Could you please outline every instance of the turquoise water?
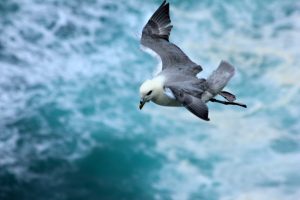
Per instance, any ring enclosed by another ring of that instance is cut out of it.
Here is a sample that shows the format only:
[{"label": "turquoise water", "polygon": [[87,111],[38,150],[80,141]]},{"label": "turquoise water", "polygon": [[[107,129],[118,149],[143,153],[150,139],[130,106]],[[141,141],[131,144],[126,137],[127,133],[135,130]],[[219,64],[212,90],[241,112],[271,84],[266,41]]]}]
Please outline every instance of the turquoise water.
[{"label": "turquoise water", "polygon": [[247,104],[248,109],[209,104],[211,121],[208,123],[200,120],[182,108],[165,108],[149,103],[142,111],[138,110],[139,95],[138,91],[139,85],[157,71],[157,60],[140,49],[139,40],[142,27],[152,13],[159,5],[160,1],[121,0],[117,1],[85,0],[0,0],[0,199],[40,199],[58,200],[75,199],[148,200],[152,199],[197,200],[295,200],[300,199],[300,107],[300,6],[299,1],[251,0],[213,1],[209,0],[171,1],[171,16],[174,28],[170,39],[177,44],[195,61],[204,67],[203,77],[207,77],[222,59],[230,61],[236,68],[236,74],[227,88],[238,96],[238,100]]}]

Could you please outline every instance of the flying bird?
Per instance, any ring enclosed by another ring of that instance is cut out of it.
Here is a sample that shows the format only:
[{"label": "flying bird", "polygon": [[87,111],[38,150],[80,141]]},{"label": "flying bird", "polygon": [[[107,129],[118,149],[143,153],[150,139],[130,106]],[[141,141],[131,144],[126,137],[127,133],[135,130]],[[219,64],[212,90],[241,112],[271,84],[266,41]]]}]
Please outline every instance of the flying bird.
[{"label": "flying bird", "polygon": [[[172,27],[169,12],[169,4],[164,0],[160,7],[156,10],[142,30],[141,43],[144,46],[151,49],[160,56],[162,63],[162,71],[150,80],[146,80],[140,87],[140,94],[141,98],[139,108],[142,109],[145,103],[151,101],[162,106],[183,106],[192,113],[203,120],[209,121],[209,112],[206,103],[210,101],[227,105],[234,105],[241,106],[246,108],[247,106],[241,103],[235,102],[236,98],[235,95],[223,90],[234,74],[235,68],[226,61],[221,61],[218,67],[207,79],[201,78],[197,78],[197,74],[202,71],[202,67],[194,62],[177,46],[169,41],[169,38]],[[215,98],[218,95],[222,96],[225,100],[219,100]]]}]

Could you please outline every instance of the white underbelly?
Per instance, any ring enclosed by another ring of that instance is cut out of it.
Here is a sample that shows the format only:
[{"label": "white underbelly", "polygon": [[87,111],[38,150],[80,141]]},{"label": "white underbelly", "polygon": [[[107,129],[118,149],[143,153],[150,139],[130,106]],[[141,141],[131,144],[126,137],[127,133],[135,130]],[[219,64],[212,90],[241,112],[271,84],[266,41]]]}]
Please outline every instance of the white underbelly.
[{"label": "white underbelly", "polygon": [[151,100],[155,103],[159,105],[166,106],[172,106],[179,107],[183,105],[175,99],[173,98],[171,98],[164,94],[159,95],[157,98]]}]

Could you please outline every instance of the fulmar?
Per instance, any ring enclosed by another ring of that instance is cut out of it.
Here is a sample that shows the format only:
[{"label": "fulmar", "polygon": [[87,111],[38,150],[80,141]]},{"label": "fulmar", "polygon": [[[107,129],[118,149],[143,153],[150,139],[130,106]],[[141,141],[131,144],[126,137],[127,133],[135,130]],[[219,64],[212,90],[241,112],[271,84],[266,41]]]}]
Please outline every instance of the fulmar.
[{"label": "fulmar", "polygon": [[[235,69],[232,65],[225,61],[221,61],[217,69],[206,79],[197,77],[197,74],[202,71],[202,67],[194,62],[177,46],[169,41],[169,38],[172,27],[169,12],[169,4],[164,0],[160,7],[156,10],[142,30],[141,43],[144,46],[151,49],[160,56],[162,63],[162,70],[150,80],[146,80],[140,87],[140,94],[141,98],[139,108],[142,109],[145,103],[151,101],[162,106],[182,106],[198,117],[204,120],[209,121],[207,102],[214,102],[229,105],[234,105],[241,106],[246,108],[247,106],[241,103],[235,102],[236,98],[235,95],[223,90],[234,74]],[[222,96],[225,100],[219,100],[215,98],[218,95]]]}]

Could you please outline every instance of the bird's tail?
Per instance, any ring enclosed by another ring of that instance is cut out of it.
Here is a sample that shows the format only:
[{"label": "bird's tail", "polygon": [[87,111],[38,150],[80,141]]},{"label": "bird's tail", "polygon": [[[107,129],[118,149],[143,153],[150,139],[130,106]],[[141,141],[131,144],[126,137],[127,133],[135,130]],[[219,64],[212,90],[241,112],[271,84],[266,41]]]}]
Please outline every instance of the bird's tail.
[{"label": "bird's tail", "polygon": [[213,94],[214,95],[216,95],[223,90],[223,89],[227,84],[233,75],[235,70],[234,67],[227,62],[222,60],[218,68],[208,77],[207,81],[209,88],[209,92]]}]

